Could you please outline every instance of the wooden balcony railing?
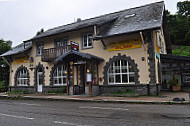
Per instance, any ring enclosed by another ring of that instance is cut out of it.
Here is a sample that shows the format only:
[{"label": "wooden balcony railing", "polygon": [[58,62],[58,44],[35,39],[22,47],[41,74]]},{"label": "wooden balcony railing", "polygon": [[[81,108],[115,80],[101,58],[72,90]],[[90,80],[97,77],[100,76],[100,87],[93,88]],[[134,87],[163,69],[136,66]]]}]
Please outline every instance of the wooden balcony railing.
[{"label": "wooden balcony railing", "polygon": [[70,50],[71,50],[71,49],[70,45],[66,45],[68,46],[54,48],[44,49],[42,54],[41,57],[42,59],[41,60],[45,62],[49,62],[54,60],[58,57]]}]

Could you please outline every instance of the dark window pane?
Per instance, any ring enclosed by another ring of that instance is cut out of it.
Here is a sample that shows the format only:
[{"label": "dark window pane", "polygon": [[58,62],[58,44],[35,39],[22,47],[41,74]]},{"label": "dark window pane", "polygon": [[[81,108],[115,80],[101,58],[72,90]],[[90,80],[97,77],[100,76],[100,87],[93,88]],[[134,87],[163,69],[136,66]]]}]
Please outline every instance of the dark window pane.
[{"label": "dark window pane", "polygon": [[121,79],[120,75],[116,75],[116,83],[121,83]]},{"label": "dark window pane", "polygon": [[135,82],[134,75],[135,74],[129,74],[129,82]]},{"label": "dark window pane", "polygon": [[122,83],[128,83],[128,78],[127,74],[123,74],[122,77]]},{"label": "dark window pane", "polygon": [[109,75],[109,83],[114,83],[114,76],[113,75]]}]

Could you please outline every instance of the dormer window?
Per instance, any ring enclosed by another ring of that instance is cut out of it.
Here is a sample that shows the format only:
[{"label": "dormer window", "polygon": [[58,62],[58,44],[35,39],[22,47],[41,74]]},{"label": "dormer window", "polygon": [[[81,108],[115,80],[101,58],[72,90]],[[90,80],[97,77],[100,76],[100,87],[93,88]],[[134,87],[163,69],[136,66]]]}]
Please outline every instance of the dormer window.
[{"label": "dormer window", "polygon": [[41,56],[44,48],[44,43],[42,42],[38,43],[37,44],[37,50],[36,55],[38,55],[39,56],[40,54]]},{"label": "dormer window", "polygon": [[88,34],[84,34],[82,37],[82,44],[84,49],[87,48],[92,48],[93,47],[92,40],[93,42],[92,38],[92,34],[90,33]]}]

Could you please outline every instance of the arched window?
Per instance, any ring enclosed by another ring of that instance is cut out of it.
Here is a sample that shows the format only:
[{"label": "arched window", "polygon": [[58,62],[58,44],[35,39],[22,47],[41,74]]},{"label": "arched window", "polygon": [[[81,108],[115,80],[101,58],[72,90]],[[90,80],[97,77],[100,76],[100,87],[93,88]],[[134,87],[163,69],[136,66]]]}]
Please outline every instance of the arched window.
[{"label": "arched window", "polygon": [[16,85],[19,86],[28,86],[29,81],[29,77],[28,70],[24,67],[23,67],[19,68],[19,70],[17,71],[16,78]]},{"label": "arched window", "polygon": [[64,65],[58,65],[60,66],[56,67],[53,73],[53,85],[66,85],[67,84],[66,80],[67,76],[66,66]]},{"label": "arched window", "polygon": [[135,84],[135,73],[133,68],[127,60],[116,60],[112,62],[108,69],[108,84]]}]

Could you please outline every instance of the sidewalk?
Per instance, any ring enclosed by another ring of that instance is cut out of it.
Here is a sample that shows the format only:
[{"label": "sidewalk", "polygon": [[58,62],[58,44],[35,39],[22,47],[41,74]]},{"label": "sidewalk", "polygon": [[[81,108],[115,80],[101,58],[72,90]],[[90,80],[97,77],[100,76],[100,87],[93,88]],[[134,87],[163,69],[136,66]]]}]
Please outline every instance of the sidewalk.
[{"label": "sidewalk", "polygon": [[[130,97],[117,97],[99,96],[92,96],[76,95],[72,96],[56,95],[37,94],[22,94],[18,96],[18,95],[0,94],[0,98],[14,98],[27,99],[31,99],[48,100],[57,100],[70,101],[74,101],[99,102],[109,102],[126,103],[148,103],[157,104],[161,103],[165,104],[169,103],[189,103],[190,105],[189,94],[190,93],[182,92],[161,92],[161,95],[159,96],[148,96]],[[177,97],[181,97],[185,98],[185,101],[183,102],[174,102],[173,99]]]}]

